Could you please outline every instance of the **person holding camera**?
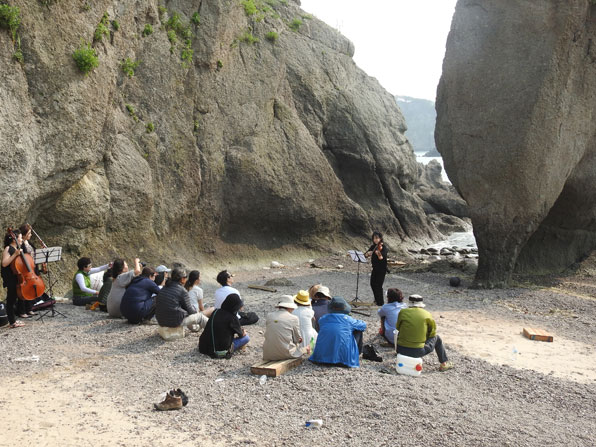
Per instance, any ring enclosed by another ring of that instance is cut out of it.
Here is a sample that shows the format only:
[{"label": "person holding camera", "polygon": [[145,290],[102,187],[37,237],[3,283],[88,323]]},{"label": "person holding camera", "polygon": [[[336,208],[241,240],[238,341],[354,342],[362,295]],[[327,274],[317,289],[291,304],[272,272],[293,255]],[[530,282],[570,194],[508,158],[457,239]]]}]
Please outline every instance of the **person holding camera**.
[{"label": "person holding camera", "polygon": [[114,261],[112,267],[112,286],[107,301],[107,308],[109,316],[115,318],[121,318],[122,316],[120,309],[122,298],[126,290],[126,288],[132,281],[133,277],[138,276],[141,272],[142,267],[139,258],[135,258],[134,263],[134,270],[130,271],[127,263],[123,259],[119,258]]}]

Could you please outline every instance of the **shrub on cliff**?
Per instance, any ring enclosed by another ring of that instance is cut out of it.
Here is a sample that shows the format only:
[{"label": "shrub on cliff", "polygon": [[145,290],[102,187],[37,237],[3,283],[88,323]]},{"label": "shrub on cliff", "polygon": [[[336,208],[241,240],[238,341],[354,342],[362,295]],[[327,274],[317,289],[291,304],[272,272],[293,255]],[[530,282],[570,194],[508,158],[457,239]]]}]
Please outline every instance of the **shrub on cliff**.
[{"label": "shrub on cliff", "polygon": [[16,34],[17,30],[20,25],[20,11],[18,7],[4,4],[0,4],[0,27],[8,30],[11,32],[13,41],[16,39]]},{"label": "shrub on cliff", "polygon": [[73,57],[79,70],[86,75],[93,69],[99,66],[98,58],[95,49],[92,48],[90,43],[83,42],[79,48],[73,53]]}]

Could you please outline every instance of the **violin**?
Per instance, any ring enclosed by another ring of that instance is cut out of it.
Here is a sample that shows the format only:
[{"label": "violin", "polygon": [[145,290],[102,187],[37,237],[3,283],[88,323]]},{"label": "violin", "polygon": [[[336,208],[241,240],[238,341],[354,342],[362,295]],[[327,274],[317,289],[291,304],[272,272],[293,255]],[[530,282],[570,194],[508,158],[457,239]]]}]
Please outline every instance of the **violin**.
[{"label": "violin", "polygon": [[[35,268],[34,261],[31,255],[21,250],[19,256],[15,258],[11,264],[11,268],[13,272],[17,277],[17,295],[20,299],[30,301],[34,300],[41,296],[45,290],[45,285],[42,279],[35,274]],[[10,226],[7,230],[7,232],[17,244],[17,249],[19,249],[17,239]]]},{"label": "violin", "polygon": [[377,246],[374,251],[380,261],[381,260],[383,259],[382,251],[383,247],[383,243],[381,240]]}]

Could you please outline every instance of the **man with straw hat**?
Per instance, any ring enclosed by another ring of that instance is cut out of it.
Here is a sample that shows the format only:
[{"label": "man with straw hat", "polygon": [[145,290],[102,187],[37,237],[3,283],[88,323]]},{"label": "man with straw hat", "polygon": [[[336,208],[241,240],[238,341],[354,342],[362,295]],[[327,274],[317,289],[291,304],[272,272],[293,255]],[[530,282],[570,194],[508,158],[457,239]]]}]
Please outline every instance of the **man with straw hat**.
[{"label": "man with straw hat", "polygon": [[292,297],[288,295],[283,295],[276,307],[277,310],[266,315],[266,324],[265,339],[263,347],[263,360],[267,361],[282,360],[301,357],[304,354],[299,345],[302,340],[300,333],[299,318],[291,314],[297,307]]},{"label": "man with straw hat", "polygon": [[425,305],[423,299],[420,295],[411,295],[409,298],[409,307],[400,311],[398,317],[396,327],[399,332],[397,338],[396,349],[397,353],[410,357],[421,358],[434,350],[438,357],[440,364],[439,371],[445,371],[453,368],[453,364],[449,362],[441,339],[436,333],[436,324],[430,313],[424,309]]}]

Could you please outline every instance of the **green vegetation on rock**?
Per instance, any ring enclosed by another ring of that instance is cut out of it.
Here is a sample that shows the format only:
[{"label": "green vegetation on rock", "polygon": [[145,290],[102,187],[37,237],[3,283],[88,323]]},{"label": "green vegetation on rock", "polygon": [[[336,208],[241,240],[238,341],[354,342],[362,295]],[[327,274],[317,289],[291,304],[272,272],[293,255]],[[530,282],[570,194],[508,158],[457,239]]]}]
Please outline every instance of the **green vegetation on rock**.
[{"label": "green vegetation on rock", "polygon": [[90,43],[86,42],[82,42],[81,46],[73,52],[73,58],[76,64],[80,71],[86,75],[95,68],[99,66],[99,61],[95,49],[92,48]]},{"label": "green vegetation on rock", "polygon": [[244,0],[241,2],[244,8],[246,15],[249,16],[253,15],[257,13],[257,8],[254,2],[254,0]]},{"label": "green vegetation on rock", "polygon": [[107,13],[106,11],[102,17],[102,18],[98,24],[94,33],[94,41],[101,41],[103,38],[103,36],[108,36],[110,33],[108,28],[109,18]]},{"label": "green vegetation on rock", "polygon": [[273,31],[269,31],[265,36],[268,41],[273,42],[277,41],[278,37],[279,37],[277,32]]},{"label": "green vegetation on rock", "polygon": [[259,39],[253,35],[251,30],[247,30],[239,37],[239,41],[245,43],[252,45],[259,42]]},{"label": "green vegetation on rock", "polygon": [[154,124],[152,122],[148,122],[146,126],[146,132],[149,133],[153,132],[155,128]]},{"label": "green vegetation on rock", "polygon": [[303,22],[302,20],[298,18],[294,18],[289,24],[289,28],[296,32],[298,31]]},{"label": "green vegetation on rock", "polygon": [[129,58],[125,58],[121,63],[121,68],[124,73],[130,78],[134,76],[136,68],[137,68],[140,63],[140,61],[135,61]]},{"label": "green vegetation on rock", "polygon": [[119,22],[117,20],[113,20],[111,23],[112,25],[112,29],[113,27],[114,31],[118,31],[120,28]]},{"label": "green vegetation on rock", "polygon": [[145,37],[151,35],[153,32],[153,28],[151,24],[146,24],[144,28],[142,33],[143,37]]},{"label": "green vegetation on rock", "polygon": [[20,21],[20,11],[18,7],[5,4],[0,4],[0,27],[8,30],[11,32],[13,43],[16,39],[16,34],[21,22]]},{"label": "green vegetation on rock", "polygon": [[134,108],[131,104],[126,104],[126,109],[135,122],[138,122],[139,120],[136,114],[136,112]]},{"label": "green vegetation on rock", "polygon": [[198,12],[194,12],[191,19],[191,22],[198,26],[200,23],[200,16]]}]

